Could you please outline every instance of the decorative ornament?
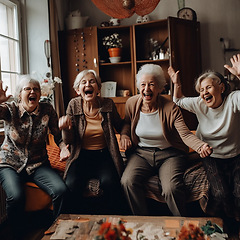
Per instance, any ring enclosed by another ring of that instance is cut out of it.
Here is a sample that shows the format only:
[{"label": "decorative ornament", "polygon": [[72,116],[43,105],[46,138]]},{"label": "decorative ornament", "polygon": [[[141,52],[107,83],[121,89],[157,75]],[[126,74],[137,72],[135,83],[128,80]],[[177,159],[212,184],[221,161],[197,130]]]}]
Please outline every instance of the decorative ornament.
[{"label": "decorative ornament", "polygon": [[75,30],[74,35],[73,41],[74,41],[75,60],[75,68],[77,72],[79,72],[83,69],[87,69],[86,52],[85,53],[86,47],[86,42],[84,34],[84,32],[81,32],[80,35],[80,39],[82,40],[79,40],[79,34],[77,30]]},{"label": "decorative ornament", "polygon": [[131,10],[129,9],[132,9],[135,5],[135,1],[133,0],[123,0],[123,8]]},{"label": "decorative ornament", "polygon": [[130,17],[135,13],[138,15],[143,16],[148,14],[152,12],[156,7],[160,1],[161,0],[92,0],[92,1],[96,6],[98,8],[103,12],[111,17],[121,19]]}]

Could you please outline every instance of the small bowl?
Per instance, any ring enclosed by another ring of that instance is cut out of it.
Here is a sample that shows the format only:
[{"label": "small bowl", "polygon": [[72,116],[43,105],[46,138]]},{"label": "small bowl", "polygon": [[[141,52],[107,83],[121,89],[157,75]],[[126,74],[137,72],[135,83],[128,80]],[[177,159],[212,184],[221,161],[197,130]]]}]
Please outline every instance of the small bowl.
[{"label": "small bowl", "polygon": [[110,62],[112,63],[116,63],[120,62],[121,58],[122,57],[109,57]]}]

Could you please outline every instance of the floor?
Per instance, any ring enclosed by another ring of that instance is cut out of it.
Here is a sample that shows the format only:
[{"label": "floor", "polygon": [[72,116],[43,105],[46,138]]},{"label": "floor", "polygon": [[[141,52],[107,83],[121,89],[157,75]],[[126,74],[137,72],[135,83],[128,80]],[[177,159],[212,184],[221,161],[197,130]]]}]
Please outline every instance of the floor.
[{"label": "floor", "polygon": [[[40,240],[44,236],[44,232],[51,226],[51,222],[49,222],[50,217],[52,212],[48,211],[41,211],[39,212],[32,213],[28,215],[28,221],[25,231],[26,229],[24,236],[21,240]],[[227,239],[232,240],[239,240],[239,224],[233,221],[227,220],[224,223],[225,228],[224,232],[228,233],[229,238]],[[0,225],[0,239],[3,240],[13,240],[13,237],[11,237],[11,230],[7,221],[6,222]],[[157,215],[161,216],[160,215],[164,216],[169,215],[168,209],[163,204],[162,207],[162,211],[161,212],[157,212],[153,202],[152,203],[152,208],[156,210],[155,211],[154,214],[152,211],[151,215]],[[199,208],[198,210],[198,214],[196,214],[196,207],[195,205],[193,206],[188,206],[193,208],[194,209],[195,215],[199,217],[203,216]]]},{"label": "floor", "polygon": [[[24,236],[18,240],[40,240],[44,236],[44,232],[50,227],[52,223],[47,220],[50,219],[51,213],[52,212],[46,211],[40,211],[42,212],[37,212],[29,214],[28,217],[28,221],[26,227],[24,231]],[[5,221],[4,223],[0,225],[0,239],[3,240],[15,240],[15,239],[12,235],[12,234],[8,221]]]}]

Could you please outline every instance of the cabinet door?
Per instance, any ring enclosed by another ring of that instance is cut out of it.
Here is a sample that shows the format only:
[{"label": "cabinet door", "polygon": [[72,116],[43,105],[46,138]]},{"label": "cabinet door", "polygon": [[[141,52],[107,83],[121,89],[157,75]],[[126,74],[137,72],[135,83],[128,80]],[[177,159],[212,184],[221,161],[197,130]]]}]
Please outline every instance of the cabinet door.
[{"label": "cabinet door", "polygon": [[78,73],[85,69],[94,69],[99,75],[98,60],[97,32],[97,27],[85,27],[87,28],[71,30],[60,33],[61,37],[60,38],[62,42],[60,42],[61,62],[61,66],[63,82],[63,87],[65,106],[67,106],[69,100],[76,96],[76,93],[73,88],[73,84],[76,77]]},{"label": "cabinet door", "polygon": [[197,94],[194,87],[194,80],[201,72],[201,60],[200,37],[200,26],[198,22],[176,18],[169,17],[169,36],[171,56],[171,64],[175,70],[180,70],[180,77],[182,81],[182,91],[185,96],[196,96]]},{"label": "cabinet door", "polygon": [[[200,26],[199,22],[192,21],[169,17],[168,19],[169,29],[169,38],[170,50],[171,54],[170,63],[175,70],[180,70],[180,76],[182,87],[183,94],[186,96],[198,96],[195,90],[194,83],[196,78],[201,72],[201,60],[200,37]],[[182,111],[185,121],[187,125],[191,130],[195,130],[197,126],[198,122],[195,115],[187,111],[183,110]]]}]

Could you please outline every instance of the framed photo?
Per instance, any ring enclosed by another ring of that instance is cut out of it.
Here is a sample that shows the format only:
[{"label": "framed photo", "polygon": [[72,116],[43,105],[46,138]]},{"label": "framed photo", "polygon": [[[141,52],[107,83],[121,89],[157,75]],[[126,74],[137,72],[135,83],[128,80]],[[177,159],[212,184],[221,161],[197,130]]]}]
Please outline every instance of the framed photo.
[{"label": "framed photo", "polygon": [[111,81],[106,81],[108,82],[104,82],[102,83],[101,92],[101,96],[104,97],[116,97],[116,92],[117,82]]}]

